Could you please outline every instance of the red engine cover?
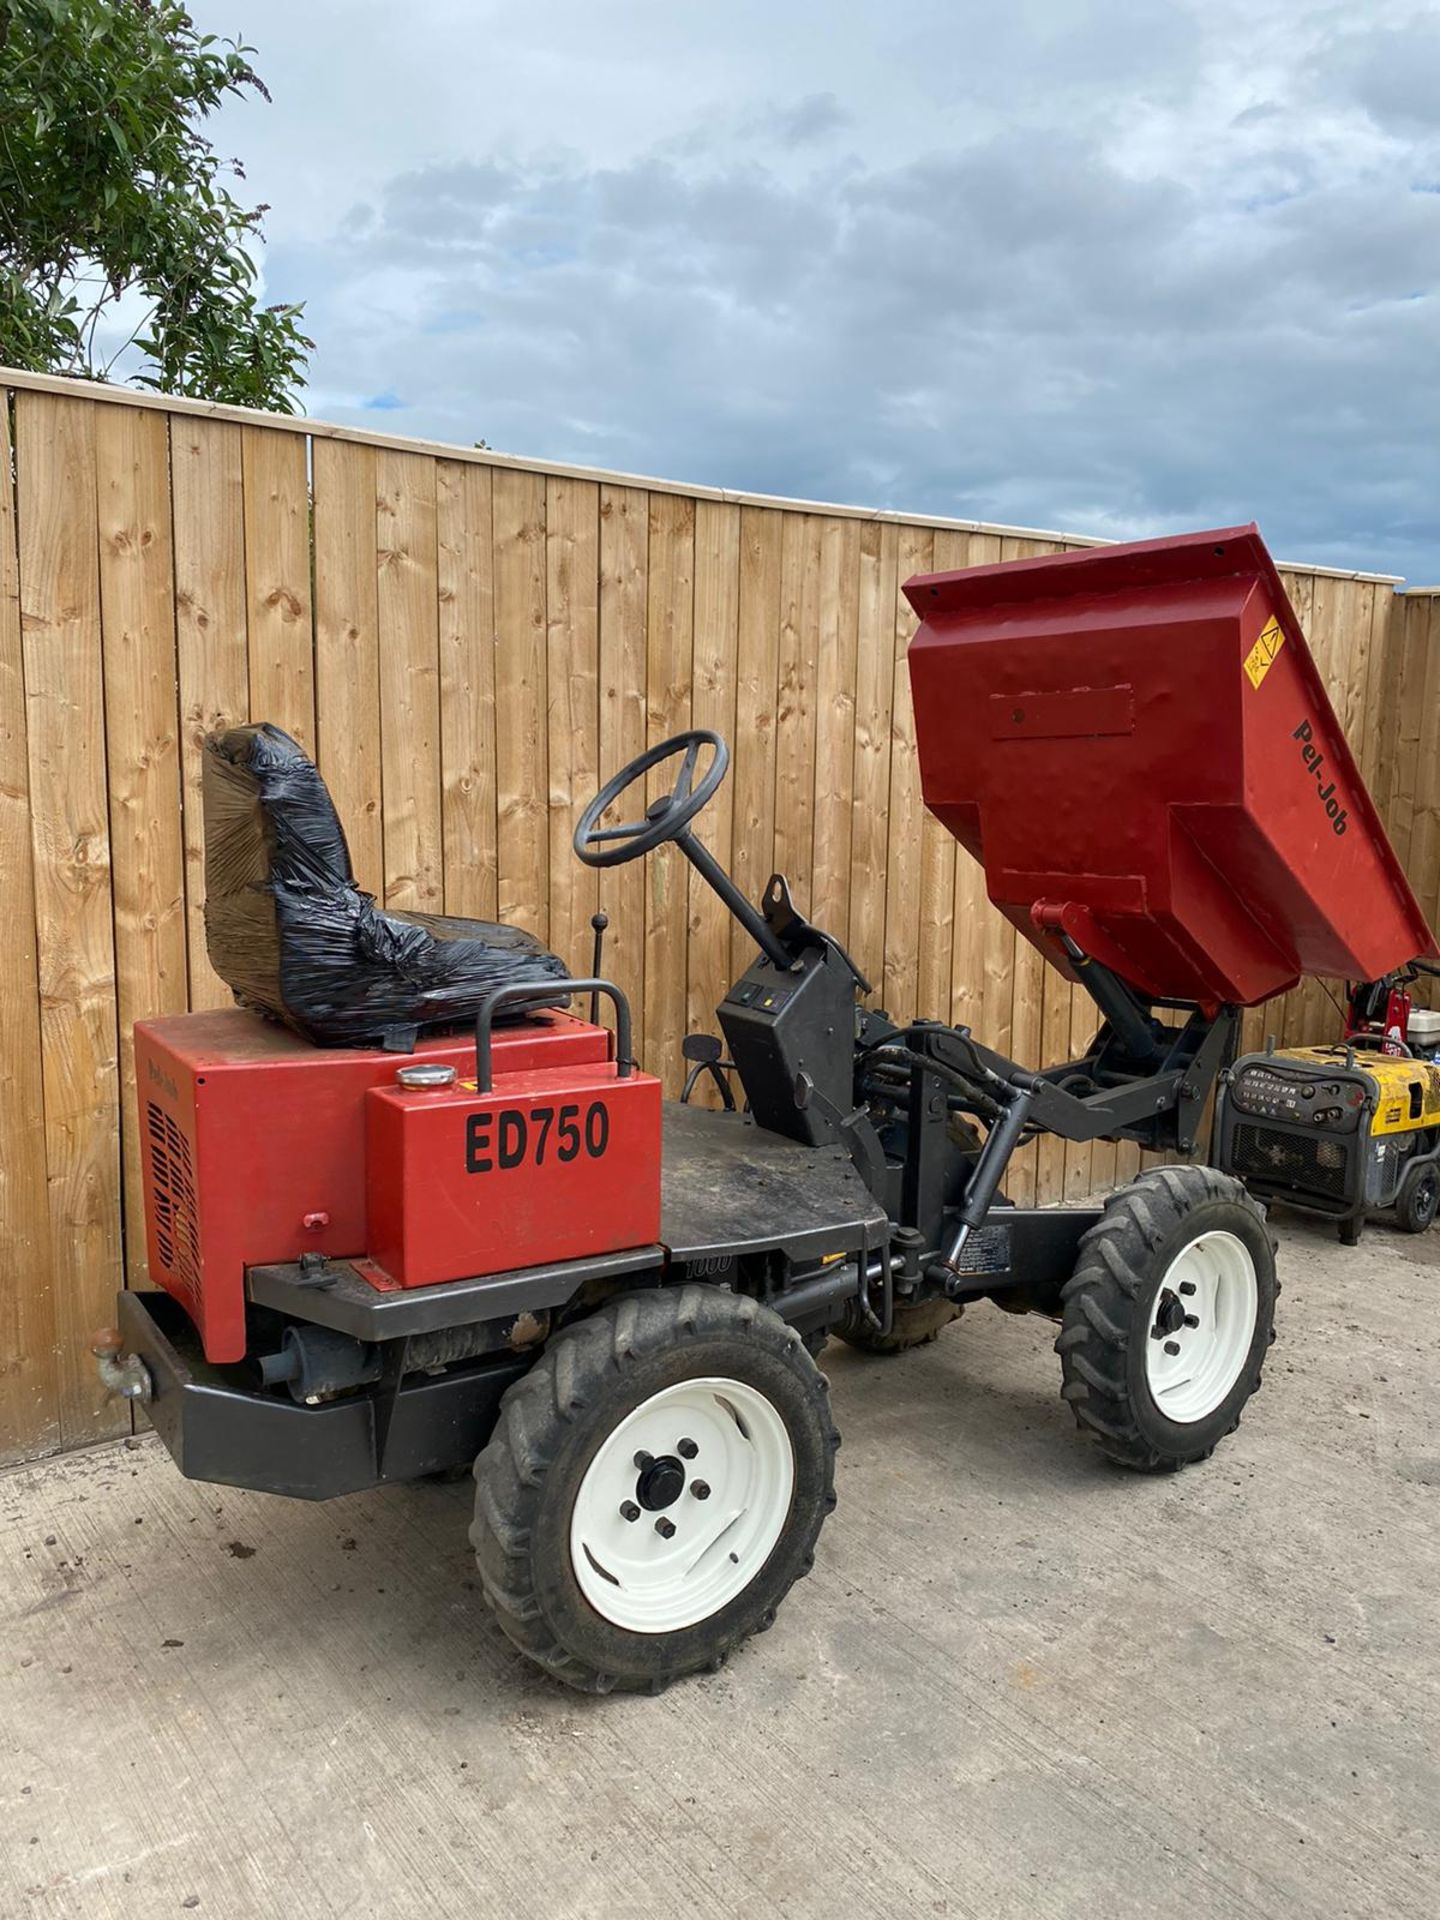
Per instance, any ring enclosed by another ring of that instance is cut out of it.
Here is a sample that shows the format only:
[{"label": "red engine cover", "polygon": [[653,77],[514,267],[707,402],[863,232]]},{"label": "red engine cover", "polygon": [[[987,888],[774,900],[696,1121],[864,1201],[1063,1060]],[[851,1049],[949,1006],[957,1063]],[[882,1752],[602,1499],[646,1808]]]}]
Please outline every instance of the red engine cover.
[{"label": "red engine cover", "polygon": [[[309,1249],[347,1258],[366,1253],[365,1096],[371,1087],[392,1084],[400,1064],[437,1061],[474,1075],[474,1039],[462,1034],[423,1041],[412,1056],[367,1049],[321,1049],[245,1010],[229,1009],[136,1023],[135,1040],[149,1267],[152,1279],[183,1302],[201,1335],[208,1358],[222,1364],[244,1356],[244,1274],[246,1266],[296,1260]],[[494,1031],[495,1074],[606,1062],[611,1044],[609,1031],[557,1012]]]},{"label": "red engine cover", "polygon": [[652,1244],[659,1233],[661,1083],[639,1072],[619,1079],[612,1063],[495,1076],[494,1091],[482,1097],[471,1084],[438,1091],[378,1088],[366,1096],[370,1255],[383,1272],[407,1288]]}]

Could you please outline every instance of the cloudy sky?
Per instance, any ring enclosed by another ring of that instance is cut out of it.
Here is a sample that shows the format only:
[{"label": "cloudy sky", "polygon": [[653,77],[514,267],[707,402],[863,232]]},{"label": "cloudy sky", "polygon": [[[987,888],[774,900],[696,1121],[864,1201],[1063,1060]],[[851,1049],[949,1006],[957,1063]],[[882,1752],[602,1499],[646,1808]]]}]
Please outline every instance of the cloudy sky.
[{"label": "cloudy sky", "polygon": [[537,456],[753,490],[1120,537],[1255,518],[1282,557],[1440,579],[1440,0],[754,0],[405,0],[191,0],[201,26],[249,40],[275,101],[226,108],[215,138],[246,161],[250,193],[268,202],[267,293],[304,301],[317,345],[306,404],[312,415]]}]

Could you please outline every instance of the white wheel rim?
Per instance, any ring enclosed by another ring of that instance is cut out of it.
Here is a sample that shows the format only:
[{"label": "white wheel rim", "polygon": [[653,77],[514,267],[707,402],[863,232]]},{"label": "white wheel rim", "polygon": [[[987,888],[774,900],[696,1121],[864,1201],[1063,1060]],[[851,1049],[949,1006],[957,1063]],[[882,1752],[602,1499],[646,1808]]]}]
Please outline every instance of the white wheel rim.
[{"label": "white wheel rim", "polygon": [[[742,1381],[720,1377],[692,1379],[661,1390],[630,1413],[603,1442],[583,1477],[572,1512],[569,1544],[573,1569],[584,1598],[605,1620],[636,1633],[657,1634],[690,1627],[720,1611],[749,1585],[763,1568],[788,1519],[794,1486],[794,1451],[785,1423],[767,1396]],[[641,1505],[642,1492],[655,1499],[669,1494],[680,1470],[680,1487],[657,1508]],[[639,1464],[647,1457],[664,1468],[663,1477]]]},{"label": "white wheel rim", "polygon": [[1214,1230],[1191,1241],[1172,1261],[1155,1296],[1145,1347],[1146,1381],[1157,1408],[1168,1419],[1182,1425],[1203,1420],[1222,1404],[1240,1375],[1253,1340],[1258,1310],[1258,1286],[1253,1256],[1244,1242],[1232,1233]]}]

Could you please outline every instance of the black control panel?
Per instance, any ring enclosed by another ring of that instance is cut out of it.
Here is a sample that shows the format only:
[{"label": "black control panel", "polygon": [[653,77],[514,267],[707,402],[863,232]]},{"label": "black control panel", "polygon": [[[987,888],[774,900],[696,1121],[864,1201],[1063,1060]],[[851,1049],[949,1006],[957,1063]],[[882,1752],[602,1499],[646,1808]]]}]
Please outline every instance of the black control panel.
[{"label": "black control panel", "polygon": [[800,952],[788,970],[760,956],[731,988],[718,1009],[719,1024],[757,1124],[810,1145],[828,1144],[836,1138],[836,1117],[847,1115],[852,1106],[855,981],[843,957],[829,944],[819,941]]},{"label": "black control panel", "polygon": [[1322,1077],[1262,1061],[1237,1069],[1230,1090],[1230,1101],[1239,1112],[1268,1120],[1321,1127],[1333,1132],[1355,1131],[1366,1103],[1366,1088],[1358,1079]]}]

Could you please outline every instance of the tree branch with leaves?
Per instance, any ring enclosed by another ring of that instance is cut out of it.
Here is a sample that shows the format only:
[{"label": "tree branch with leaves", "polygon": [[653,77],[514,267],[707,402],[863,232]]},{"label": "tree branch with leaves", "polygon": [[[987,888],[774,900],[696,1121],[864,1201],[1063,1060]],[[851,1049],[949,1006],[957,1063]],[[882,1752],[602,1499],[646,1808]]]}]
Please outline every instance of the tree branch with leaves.
[{"label": "tree branch with leaves", "polygon": [[[134,383],[156,390],[292,413],[312,343],[302,331],[299,304],[261,304],[252,253],[266,208],[237,202],[225,180],[244,178],[238,162],[224,163],[199,128],[227,96],[269,95],[249,61],[253,49],[200,32],[176,0],[0,0],[0,364],[105,379],[133,351],[141,357]],[[100,344],[123,299],[141,310],[138,323],[124,339]]]}]

